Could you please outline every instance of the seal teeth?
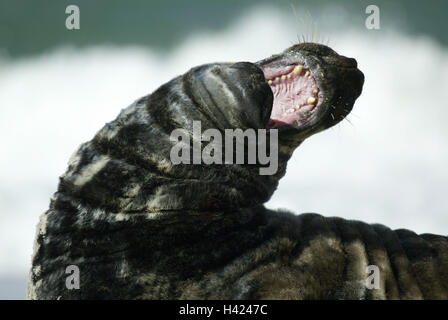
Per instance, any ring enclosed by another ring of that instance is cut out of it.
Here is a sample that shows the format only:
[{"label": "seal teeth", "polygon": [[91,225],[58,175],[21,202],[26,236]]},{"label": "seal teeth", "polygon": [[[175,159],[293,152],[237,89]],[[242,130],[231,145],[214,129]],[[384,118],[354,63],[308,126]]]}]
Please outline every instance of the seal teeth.
[{"label": "seal teeth", "polygon": [[283,74],[281,77],[282,80],[285,80],[286,78],[285,74],[284,76]]},{"label": "seal teeth", "polygon": [[307,103],[310,104],[314,104],[316,102],[316,98],[314,97],[310,97],[307,99]]},{"label": "seal teeth", "polygon": [[293,69],[293,73],[297,75],[298,75],[302,72],[303,68],[303,66],[302,65],[298,65]]},{"label": "seal teeth", "polygon": [[315,88],[312,92],[314,92],[312,93],[316,95],[318,92],[317,88],[316,90]]},{"label": "seal teeth", "polygon": [[308,71],[305,72],[305,77],[309,77],[310,76],[310,72]]},{"label": "seal teeth", "polygon": [[279,82],[280,78],[279,77],[275,77],[274,82]]},{"label": "seal teeth", "polygon": [[272,83],[272,80],[268,80],[268,84],[271,85],[272,85],[273,81]]},{"label": "seal teeth", "polygon": [[289,80],[291,78],[291,74],[288,74],[287,77]]}]

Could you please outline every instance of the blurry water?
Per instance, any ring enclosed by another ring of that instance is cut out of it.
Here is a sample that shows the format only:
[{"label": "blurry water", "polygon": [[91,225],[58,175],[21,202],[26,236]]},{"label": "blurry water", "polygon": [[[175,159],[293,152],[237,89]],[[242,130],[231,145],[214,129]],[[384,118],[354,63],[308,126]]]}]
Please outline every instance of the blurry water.
[{"label": "blurry water", "polygon": [[[23,298],[38,216],[47,209],[50,196],[56,189],[58,178],[65,170],[68,159],[79,144],[90,139],[105,123],[114,119],[121,109],[173,77],[198,64],[219,61],[256,61],[290,46],[296,39],[296,28],[291,17],[271,9],[257,9],[221,33],[200,33],[186,39],[168,56],[159,56],[149,48],[135,47],[92,47],[81,51],[65,48],[36,57],[23,60],[0,60],[0,214],[0,298]],[[446,187],[448,180],[448,148],[446,144],[448,133],[445,123],[448,113],[445,91],[448,87],[448,50],[428,38],[409,38],[398,32],[385,32],[371,36],[359,26],[355,28],[322,32],[331,39],[330,44],[339,53],[356,58],[366,77],[364,91],[347,121],[306,141],[296,152],[290,161],[287,174],[268,206],[272,208],[287,208],[297,213],[313,211],[325,215],[382,223],[394,228],[410,228],[420,233],[425,232],[447,234],[448,226]]]}]

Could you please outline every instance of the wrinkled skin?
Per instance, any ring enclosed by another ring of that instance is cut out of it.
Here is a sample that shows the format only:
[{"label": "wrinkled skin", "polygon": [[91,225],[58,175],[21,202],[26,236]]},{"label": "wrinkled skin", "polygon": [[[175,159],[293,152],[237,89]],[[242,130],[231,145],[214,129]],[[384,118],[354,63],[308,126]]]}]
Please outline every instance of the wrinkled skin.
[{"label": "wrinkled skin", "polygon": [[[256,63],[214,64],[199,66],[163,85],[153,93],[142,98],[121,112],[117,119],[105,125],[92,140],[80,146],[71,159],[47,211],[41,216],[37,231],[32,269],[30,273],[27,297],[31,299],[389,299],[448,298],[448,241],[446,237],[426,234],[419,235],[407,230],[391,230],[385,226],[325,217],[315,214],[294,215],[287,212],[267,210],[263,205],[272,195],[285,172],[288,159],[304,139],[341,121],[351,110],[356,99],[360,95],[364,79],[354,60],[340,56],[329,48],[321,45],[305,43],[288,48],[283,53]],[[171,165],[169,154],[174,143],[169,134],[178,127],[192,132],[192,119],[201,121],[202,129],[251,128],[257,129],[270,127],[277,98],[264,76],[273,70],[288,70],[299,63],[312,73],[308,78],[297,80],[319,87],[315,102],[297,113],[297,119],[288,123],[292,116],[277,122],[279,137],[279,167],[275,175],[258,175],[259,165],[185,165]],[[77,265],[80,271],[80,290],[68,290],[65,285],[67,265]],[[366,289],[367,265],[378,265],[380,272],[380,285],[378,289]]]}]

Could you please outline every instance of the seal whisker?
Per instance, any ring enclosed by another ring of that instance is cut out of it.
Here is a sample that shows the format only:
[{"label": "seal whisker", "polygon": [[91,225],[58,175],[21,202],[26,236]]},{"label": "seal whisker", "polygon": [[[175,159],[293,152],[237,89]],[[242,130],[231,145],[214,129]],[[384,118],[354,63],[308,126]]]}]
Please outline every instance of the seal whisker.
[{"label": "seal whisker", "polygon": [[348,123],[354,127],[355,127],[354,124],[350,121],[351,120],[347,118],[349,117],[344,117],[344,118]]},{"label": "seal whisker", "polygon": [[293,14],[295,18],[297,33],[298,44],[302,43],[300,41],[299,33],[300,35],[300,26],[298,16],[296,12],[295,6],[291,3],[290,2],[291,9],[292,7]]}]

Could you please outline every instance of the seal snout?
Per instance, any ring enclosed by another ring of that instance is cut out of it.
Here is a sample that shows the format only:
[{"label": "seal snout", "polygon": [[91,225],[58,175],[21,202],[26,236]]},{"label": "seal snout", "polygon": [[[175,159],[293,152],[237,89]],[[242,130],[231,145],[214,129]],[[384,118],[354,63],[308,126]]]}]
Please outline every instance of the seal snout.
[{"label": "seal snout", "polygon": [[347,67],[357,68],[357,63],[356,59],[352,58],[349,58],[345,57],[345,63],[349,66]]},{"label": "seal snout", "polygon": [[365,75],[359,70],[356,59],[340,55],[330,48],[324,45],[313,43],[301,43],[288,48],[282,53],[255,63],[262,69],[265,79],[272,91],[274,100],[268,128],[276,128],[296,134],[301,140],[315,133],[334,125],[343,119],[352,109],[354,103],[361,93]]}]

